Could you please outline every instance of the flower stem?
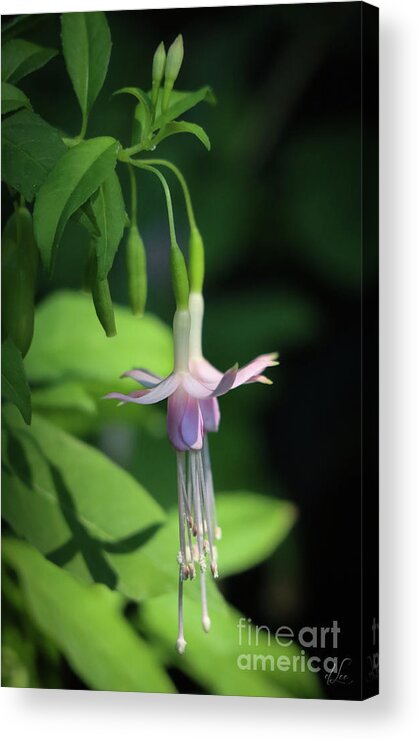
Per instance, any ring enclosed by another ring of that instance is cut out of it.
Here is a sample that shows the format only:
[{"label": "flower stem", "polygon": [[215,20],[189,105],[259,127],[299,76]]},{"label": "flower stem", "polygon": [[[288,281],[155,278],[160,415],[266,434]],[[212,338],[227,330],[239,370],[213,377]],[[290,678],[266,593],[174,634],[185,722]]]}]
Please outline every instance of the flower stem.
[{"label": "flower stem", "polygon": [[189,284],[187,270],[183,254],[177,243],[172,202],[170,191],[166,180],[159,170],[154,167],[137,160],[129,159],[128,163],[139,168],[150,172],[156,176],[161,183],[165,193],[169,225],[170,239],[170,259],[173,289],[178,310],[183,310],[188,308],[189,292]]},{"label": "flower stem", "polygon": [[151,159],[142,160],[147,164],[163,166],[171,170],[177,178],[181,186],[183,193],[190,227],[191,229],[196,226],[194,212],[189,189],[186,181],[182,173],[179,168],[168,160],[162,159]]},{"label": "flower stem", "polygon": [[143,160],[143,161],[152,165],[159,165],[170,169],[176,176],[181,186],[183,192],[190,229],[189,252],[189,280],[191,290],[196,293],[201,293],[203,288],[205,259],[204,248],[204,243],[196,223],[194,212],[189,189],[186,181],[182,173],[178,167],[168,160],[155,158]]},{"label": "flower stem", "polygon": [[164,190],[166,200],[167,212],[168,216],[170,237],[171,243],[177,244],[173,210],[171,194],[166,180],[158,169],[143,162],[143,161],[130,159],[129,164],[150,172],[154,174],[160,181]]}]

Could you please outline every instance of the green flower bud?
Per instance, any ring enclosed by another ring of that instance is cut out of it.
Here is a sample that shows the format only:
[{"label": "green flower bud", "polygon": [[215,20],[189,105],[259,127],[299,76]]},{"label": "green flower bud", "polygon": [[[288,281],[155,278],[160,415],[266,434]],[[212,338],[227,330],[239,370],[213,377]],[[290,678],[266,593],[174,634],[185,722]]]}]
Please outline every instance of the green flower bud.
[{"label": "green flower bud", "polygon": [[178,76],[183,60],[184,55],[183,38],[181,34],[179,34],[169,48],[167,55],[165,74],[165,80],[174,83]]},{"label": "green flower bud", "polygon": [[18,207],[5,225],[3,236],[2,263],[2,315],[5,332],[25,357],[31,343],[34,329],[34,317],[35,311],[34,304],[38,262],[38,252],[33,233],[32,216],[26,207]]},{"label": "green flower bud", "polygon": [[152,75],[152,85],[151,98],[152,104],[155,108],[157,101],[160,87],[164,74],[166,59],[166,55],[164,43],[161,41],[155,52],[153,60]]},{"label": "green flower bud", "polygon": [[145,310],[147,291],[146,253],[143,241],[135,224],[130,229],[127,243],[126,260],[128,276],[128,290],[131,308],[133,315],[142,316]]},{"label": "green flower bud", "polygon": [[167,109],[172,89],[177,78],[182,64],[184,55],[183,40],[182,35],[179,34],[168,50],[165,68],[165,75],[164,90],[162,104],[162,110],[165,111]]},{"label": "green flower bud", "polygon": [[186,266],[182,251],[176,243],[172,243],[170,249],[170,259],[173,289],[175,297],[177,309],[183,310],[188,308],[189,292],[189,285]]},{"label": "green flower bud", "polygon": [[157,48],[154,55],[153,59],[152,76],[152,82],[159,86],[163,78],[164,74],[166,60],[166,56],[165,47],[162,41]]},{"label": "green flower bud", "polygon": [[189,243],[189,270],[190,290],[194,293],[201,293],[202,291],[204,278],[204,247],[202,238],[198,228],[194,225],[191,229]]},{"label": "green flower bud", "polygon": [[98,280],[97,275],[97,258],[94,249],[92,249],[89,257],[88,272],[92,296],[96,314],[105,332],[107,337],[112,337],[116,335],[116,327],[113,306],[107,277],[103,280]]}]

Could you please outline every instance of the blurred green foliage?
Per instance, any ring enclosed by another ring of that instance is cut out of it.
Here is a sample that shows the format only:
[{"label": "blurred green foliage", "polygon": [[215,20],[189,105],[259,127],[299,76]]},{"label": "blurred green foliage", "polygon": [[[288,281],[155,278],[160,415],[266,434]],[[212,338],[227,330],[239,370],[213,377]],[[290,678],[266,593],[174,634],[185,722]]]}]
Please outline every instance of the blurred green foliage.
[{"label": "blurred green foliage", "polygon": [[[286,490],[273,431],[283,423],[277,411],[293,380],[296,357],[303,363],[308,350],[318,355],[334,324],[326,301],[337,293],[357,300],[359,259],[359,145],[354,93],[343,89],[327,107],[327,89],[321,86],[323,70],[332,60],[350,62],[355,46],[348,32],[355,17],[350,6],[342,13],[332,4],[321,6],[146,12],[107,14],[113,43],[107,78],[89,118],[89,136],[112,136],[126,146],[131,144],[135,103],[130,96],[111,94],[126,85],[150,88],[150,58],[161,38],[184,32],[186,55],[180,77],[182,89],[193,90],[207,82],[215,89],[218,106],[196,107],[189,117],[210,133],[211,155],[193,137],[171,137],[161,143],[161,155],[169,154],[187,176],[206,249],[206,316],[204,346],[208,359],[223,369],[261,352],[279,350],[282,364],[274,373],[274,388],[246,387],[222,400],[222,430],[210,439],[216,486],[225,539],[219,543],[221,591],[211,587],[212,632],[202,633],[195,582],[185,589],[188,650],[181,659],[174,651],[177,587],[174,459],[165,435],[165,418],[162,408],[119,407],[100,398],[106,391],[131,389],[132,381],[118,377],[133,366],[145,366],[163,375],[170,371],[172,359],[170,323],[173,306],[169,282],[168,237],[162,194],[147,172],[139,173],[138,223],[147,250],[149,311],[140,321],[129,313],[123,242],[109,276],[118,334],[109,341],[98,326],[90,298],[80,292],[91,237],[76,220],[66,224],[52,280],[44,271],[39,275],[34,341],[24,362],[35,414],[30,428],[9,405],[5,408],[3,514],[6,521],[3,638],[3,684],[149,691],[204,690],[212,693],[277,696],[320,696],[319,680],[309,672],[243,672],[237,668],[239,612],[235,606],[237,589],[247,594],[246,606],[252,617],[261,609],[279,624],[290,602],[298,619],[303,604],[300,543],[293,529],[297,515],[293,489]],[[60,131],[76,137],[80,129],[80,111],[61,55],[50,55],[46,67],[18,83],[34,111]],[[59,16],[20,19],[14,28],[34,44],[60,49]],[[180,246],[187,244],[187,228],[181,192],[171,179]],[[129,201],[127,175],[118,164],[125,204]],[[294,422],[303,443],[305,408]],[[263,644],[261,652],[279,654],[279,647]],[[4,216],[11,211],[5,192]],[[322,455],[311,436],[313,454]]]},{"label": "blurred green foliage", "polygon": [[[114,405],[98,399],[99,388],[114,384],[114,376],[137,358],[137,343],[147,359],[155,357],[158,369],[163,372],[171,363],[171,340],[168,328],[149,315],[139,321],[122,308],[115,311],[120,331],[111,343],[99,332],[88,295],[55,292],[39,309],[34,339],[26,364],[37,413],[27,427],[16,408],[6,407],[3,416],[3,517],[15,533],[29,542],[32,547],[9,537],[4,540],[3,554],[6,566],[17,574],[19,586],[12,584],[21,609],[59,650],[79,678],[92,688],[113,690],[166,691],[176,690],[164,670],[164,664],[176,664],[171,628],[175,627],[178,574],[176,564],[178,525],[176,509],[169,503],[175,489],[174,478],[168,483],[164,499],[167,514],[135,479],[97,450],[60,428],[60,416],[68,427],[67,411],[88,418],[90,435],[112,419],[124,423]],[[190,599],[190,634],[192,659],[179,667],[209,691],[278,696],[294,695],[295,689],[281,673],[270,681],[259,675],[243,673],[237,665],[236,614],[213,592],[215,615],[210,641],[202,641],[200,619],[194,612],[195,582],[185,591]],[[295,520],[295,508],[289,503],[250,492],[237,492],[218,495],[218,512],[225,536],[218,548],[224,576],[241,572],[268,557],[289,532]],[[33,666],[39,647],[25,640],[6,620],[3,680],[12,685],[40,685]],[[131,601],[144,604],[162,594],[167,594],[161,635],[154,617],[149,628],[143,618],[154,604],[141,613],[141,631],[150,641],[142,639],[122,611]],[[161,466],[158,448],[153,446],[153,426],[146,417],[154,410],[144,408],[144,418],[129,419],[150,439],[150,454],[138,454],[139,463],[148,458],[154,470]],[[311,675],[301,679],[296,690],[302,695],[315,695],[319,688]],[[97,404],[109,407],[107,422],[97,412]],[[212,666],[202,678],[202,656]],[[222,644],[229,640],[231,644],[226,653]],[[221,662],[223,679],[216,678]],[[6,585],[5,602],[10,599]],[[170,454],[168,441],[162,442]]]}]

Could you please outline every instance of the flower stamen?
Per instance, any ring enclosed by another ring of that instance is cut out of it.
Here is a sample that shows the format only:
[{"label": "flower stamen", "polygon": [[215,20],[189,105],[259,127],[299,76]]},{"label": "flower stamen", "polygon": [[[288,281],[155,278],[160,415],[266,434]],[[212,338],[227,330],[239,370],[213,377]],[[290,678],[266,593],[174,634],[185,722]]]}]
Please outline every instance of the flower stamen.
[{"label": "flower stamen", "polygon": [[184,654],[186,647],[187,643],[184,638],[183,608],[183,583],[182,570],[180,566],[179,575],[178,604],[178,637],[176,643],[176,648],[179,654]]},{"label": "flower stamen", "polygon": [[206,582],[205,577],[205,572],[201,571],[200,579],[201,583],[201,594],[202,616],[202,625],[205,632],[208,633],[210,629],[211,625],[211,621],[208,613],[207,600]]}]

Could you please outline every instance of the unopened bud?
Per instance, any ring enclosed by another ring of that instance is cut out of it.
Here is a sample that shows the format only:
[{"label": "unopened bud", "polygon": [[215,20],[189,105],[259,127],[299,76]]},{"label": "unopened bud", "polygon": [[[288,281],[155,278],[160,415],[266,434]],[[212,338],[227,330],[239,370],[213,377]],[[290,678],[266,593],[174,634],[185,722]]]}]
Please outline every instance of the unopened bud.
[{"label": "unopened bud", "polygon": [[189,273],[190,287],[191,291],[199,294],[202,292],[204,277],[204,247],[202,238],[198,228],[194,225],[191,229],[189,243]]},{"label": "unopened bud", "polygon": [[174,294],[175,296],[177,309],[182,310],[188,310],[189,291],[189,287],[187,270],[182,252],[178,245],[173,242],[170,248],[170,256],[171,274]]},{"label": "unopened bud", "polygon": [[173,85],[177,78],[182,64],[184,55],[183,40],[182,35],[179,34],[169,48],[166,59],[165,76],[165,82],[170,81]]},{"label": "unopened bud", "polygon": [[164,90],[162,102],[162,109],[164,113],[167,109],[172,89],[177,78],[182,64],[184,55],[183,40],[181,33],[171,45],[167,53],[165,68],[165,75]]},{"label": "unopened bud", "polygon": [[112,337],[116,335],[116,329],[114,313],[111,295],[107,278],[103,280],[99,280],[97,276],[97,258],[93,249],[88,259],[88,266],[87,270],[89,277],[93,301],[97,316],[105,332],[107,337]]},{"label": "unopened bud", "polygon": [[160,85],[164,74],[166,60],[166,56],[165,47],[162,41],[157,48],[154,55],[153,59],[152,76],[152,80],[153,84]]},{"label": "unopened bud", "polygon": [[133,315],[142,316],[144,312],[146,303],[147,291],[146,253],[143,241],[135,224],[130,229],[127,242],[126,260],[128,276],[128,289],[131,308]]},{"label": "unopened bud", "polygon": [[155,108],[157,101],[160,87],[164,74],[166,59],[166,54],[164,44],[165,43],[161,42],[155,52],[153,60],[152,75],[152,87],[151,96],[152,104]]}]

